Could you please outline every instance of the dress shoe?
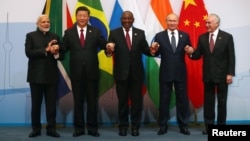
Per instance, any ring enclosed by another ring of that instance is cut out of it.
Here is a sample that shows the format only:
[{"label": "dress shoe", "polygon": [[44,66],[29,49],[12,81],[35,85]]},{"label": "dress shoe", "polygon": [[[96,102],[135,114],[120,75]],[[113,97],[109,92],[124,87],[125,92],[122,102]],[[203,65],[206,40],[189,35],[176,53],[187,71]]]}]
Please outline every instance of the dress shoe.
[{"label": "dress shoe", "polygon": [[181,133],[185,135],[190,135],[191,134],[189,130],[187,129],[189,128],[181,128],[180,130],[180,134]]},{"label": "dress shoe", "polygon": [[73,137],[77,137],[85,134],[85,132],[84,131],[80,131],[76,130],[73,134]]},{"label": "dress shoe", "polygon": [[162,126],[158,132],[157,134],[159,135],[163,135],[163,134],[167,133],[168,129],[168,126]]},{"label": "dress shoe", "polygon": [[90,131],[89,129],[88,134],[89,135],[96,137],[99,137],[101,135],[97,132],[99,131]]},{"label": "dress shoe", "polygon": [[139,136],[139,130],[137,129],[132,129],[131,134],[133,136]]},{"label": "dress shoe", "polygon": [[53,137],[60,137],[60,134],[58,133],[54,130],[50,131],[47,131],[47,135]]},{"label": "dress shoe", "polygon": [[119,131],[119,135],[122,136],[127,136],[127,130],[123,129],[120,129]]},{"label": "dress shoe", "polygon": [[32,131],[29,135],[29,137],[36,137],[41,135],[41,131]]},{"label": "dress shoe", "polygon": [[207,129],[204,129],[202,132],[203,135],[209,134],[207,132]]}]

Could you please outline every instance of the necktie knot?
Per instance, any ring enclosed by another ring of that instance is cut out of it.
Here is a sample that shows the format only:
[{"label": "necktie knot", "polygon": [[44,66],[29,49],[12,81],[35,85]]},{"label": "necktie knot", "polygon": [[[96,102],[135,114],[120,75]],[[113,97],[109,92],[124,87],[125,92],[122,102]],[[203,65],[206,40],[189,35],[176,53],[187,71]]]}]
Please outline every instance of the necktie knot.
[{"label": "necktie knot", "polygon": [[172,31],[171,33],[173,37],[175,33]]}]

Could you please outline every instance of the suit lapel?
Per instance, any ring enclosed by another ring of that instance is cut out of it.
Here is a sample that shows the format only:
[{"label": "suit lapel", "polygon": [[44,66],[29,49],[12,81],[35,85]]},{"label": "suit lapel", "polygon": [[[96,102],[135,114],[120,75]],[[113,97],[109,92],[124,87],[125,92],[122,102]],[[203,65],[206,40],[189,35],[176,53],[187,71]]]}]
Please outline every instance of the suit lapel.
[{"label": "suit lapel", "polygon": [[[121,35],[120,39],[121,39],[126,48],[128,48],[125,35],[124,34],[123,28],[121,27],[118,32],[120,33],[116,36]],[[133,46],[133,41],[132,44]],[[131,47],[132,49],[132,46]]]},{"label": "suit lapel", "polygon": [[182,33],[182,31],[181,33],[178,29],[177,32],[178,30],[178,38],[177,36],[178,40],[176,48],[176,52],[180,50],[180,49],[184,49],[178,46],[180,46],[184,45],[183,44],[184,37]]},{"label": "suit lapel", "polygon": [[88,25],[87,24],[87,28],[86,31],[87,29],[86,34],[85,41],[85,45],[86,47],[88,43],[88,39],[91,38],[91,33],[92,31],[90,26]]},{"label": "suit lapel", "polygon": [[219,31],[215,41],[214,50],[217,50],[222,41],[222,36],[221,38],[222,35],[220,31],[219,29]]},{"label": "suit lapel", "polygon": [[131,42],[132,46],[131,44],[131,51],[133,49],[133,45],[136,44],[136,40],[137,42],[136,37],[137,36],[138,36],[137,30],[134,28],[132,28],[132,35],[131,33],[132,38]]},{"label": "suit lapel", "polygon": [[205,38],[206,44],[205,42],[206,47],[205,50],[209,50],[207,51],[211,53],[209,43],[209,33],[208,31],[205,37],[206,39]]},{"label": "suit lapel", "polygon": [[79,46],[81,46],[81,43],[80,38],[78,32],[77,26],[76,24],[74,28],[75,28],[74,32],[75,30],[74,35],[75,39],[76,39]]}]

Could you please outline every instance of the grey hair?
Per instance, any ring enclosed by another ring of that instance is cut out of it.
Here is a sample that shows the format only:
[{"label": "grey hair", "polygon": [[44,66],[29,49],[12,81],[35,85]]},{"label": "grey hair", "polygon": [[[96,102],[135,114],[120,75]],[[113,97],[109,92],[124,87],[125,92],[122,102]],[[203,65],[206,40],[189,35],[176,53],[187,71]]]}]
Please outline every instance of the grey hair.
[{"label": "grey hair", "polygon": [[37,23],[44,17],[50,17],[48,15],[44,14],[40,15],[37,19]]},{"label": "grey hair", "polygon": [[219,26],[220,24],[220,18],[217,14],[213,13],[209,14],[209,16],[215,17],[215,21]]}]

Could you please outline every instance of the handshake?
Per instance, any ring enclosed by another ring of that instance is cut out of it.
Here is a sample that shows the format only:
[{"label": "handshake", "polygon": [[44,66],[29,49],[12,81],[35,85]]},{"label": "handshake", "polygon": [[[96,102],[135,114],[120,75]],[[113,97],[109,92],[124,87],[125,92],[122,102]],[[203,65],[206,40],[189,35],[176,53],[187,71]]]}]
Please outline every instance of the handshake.
[{"label": "handshake", "polygon": [[194,48],[188,45],[186,45],[184,49],[187,54],[190,55],[194,52]]},{"label": "handshake", "polygon": [[152,56],[156,56],[155,55],[158,50],[160,46],[159,43],[155,42],[153,42],[150,47],[150,53]]},{"label": "handshake", "polygon": [[57,40],[51,40],[48,44],[47,49],[46,47],[46,52],[49,53],[54,54],[52,55],[57,55],[59,51],[59,45],[57,44]]},{"label": "handshake", "polygon": [[110,42],[106,44],[106,50],[107,56],[112,56],[115,48],[115,43]]}]

